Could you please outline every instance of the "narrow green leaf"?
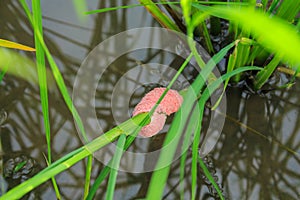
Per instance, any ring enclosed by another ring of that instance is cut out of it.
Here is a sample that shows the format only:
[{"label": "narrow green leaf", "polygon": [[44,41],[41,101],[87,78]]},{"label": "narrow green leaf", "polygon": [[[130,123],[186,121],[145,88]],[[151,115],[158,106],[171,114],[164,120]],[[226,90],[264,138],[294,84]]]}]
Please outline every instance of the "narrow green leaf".
[{"label": "narrow green leaf", "polygon": [[[279,18],[275,16],[270,17],[263,13],[256,11],[252,9],[241,7],[241,8],[218,6],[210,7],[193,4],[194,7],[207,12],[215,16],[230,20],[235,23],[236,23],[246,31],[248,31],[256,38],[257,42],[264,46],[265,48],[274,53],[280,53],[285,61],[288,61],[291,65],[296,66],[300,66],[300,58],[298,54],[300,51],[300,37],[295,26],[294,26]],[[268,34],[271,32],[273,34]]]},{"label": "narrow green leaf", "polygon": [[257,90],[261,88],[268,80],[269,78],[275,70],[278,65],[279,64],[281,60],[281,56],[277,55],[276,55],[268,65],[264,67],[265,68],[261,71],[255,76],[254,87]]},{"label": "narrow green leaf", "polygon": [[[3,68],[0,74],[0,82],[1,84],[2,80],[6,73],[8,69],[8,64],[6,64]],[[1,56],[0,55],[0,57],[1,57]]]},{"label": "narrow green leaf", "polygon": [[127,134],[125,135],[132,134],[138,127],[139,129],[141,125],[146,119],[146,124],[150,123],[150,118],[148,117],[148,113],[144,113],[137,115],[130,119],[120,124],[127,129],[124,130],[132,130],[129,132],[125,131],[118,126],[114,128],[102,135],[85,145],[69,153],[55,162],[54,162],[46,168],[33,177],[15,187],[0,197],[0,200],[13,199],[20,199],[24,195],[32,190],[36,187],[45,182],[54,176],[69,168],[84,158],[90,155],[101,148],[108,144],[112,142],[119,136],[122,134]]},{"label": "narrow green leaf", "polygon": [[112,161],[111,170],[109,178],[107,191],[106,195],[106,199],[109,200],[113,200],[114,193],[117,176],[121,158],[123,153],[123,149],[125,144],[126,139],[126,135],[122,134],[123,135],[120,135],[116,148],[116,150]]},{"label": "narrow green leaf", "polygon": [[[163,93],[156,103],[156,104],[151,110],[149,113],[150,117],[152,115],[154,111],[162,100],[165,95],[166,95],[168,90],[170,89],[177,79],[187,65],[191,59],[192,58],[192,54],[190,54],[181,66],[177,72],[168,85],[166,90]],[[93,199],[94,195],[95,195],[96,191],[102,182],[106,177],[108,174],[110,170],[110,169],[107,165],[101,172],[97,178],[91,189],[90,193],[88,195],[87,200],[89,200]],[[131,144],[134,140],[137,134],[139,133],[140,129],[136,129],[132,135],[130,135],[126,141],[124,148],[125,151]],[[141,126],[142,125],[143,126],[146,124],[142,122]],[[126,130],[126,128],[122,128],[122,130]],[[110,165],[111,161],[110,161],[108,165]]]},{"label": "narrow green leaf", "polygon": [[[211,61],[203,69],[187,92],[180,110],[176,113],[175,117],[167,134],[163,145],[164,147],[161,153],[158,161],[156,166],[156,170],[153,174],[150,182],[147,194],[147,199],[161,199],[166,182],[170,169],[170,165],[164,166],[168,163],[171,163],[177,147],[183,133],[184,128],[188,123],[188,127],[194,121],[192,120],[197,120],[200,118],[196,117],[190,121],[188,121],[189,116],[192,111],[193,107],[193,103],[197,98],[197,96],[204,85],[206,80],[209,76],[211,72],[215,65],[213,61]],[[191,138],[186,136],[183,138]],[[190,132],[186,134],[191,134]],[[199,113],[196,114],[199,115]]]},{"label": "narrow green leaf", "polygon": [[[34,35],[36,51],[36,57],[37,69],[39,81],[40,92],[42,108],[44,125],[45,133],[46,137],[47,147],[48,163],[50,164],[52,163],[51,152],[51,135],[50,124],[49,115],[48,98],[47,79],[45,61],[43,48],[39,41],[37,37],[37,32],[40,32],[42,36],[43,34],[42,21],[42,15],[41,11],[40,0],[33,0],[32,3],[33,25],[34,23]],[[61,199],[61,197],[56,181],[54,177],[51,178],[51,179],[53,186],[57,199]]]},{"label": "narrow green leaf", "polygon": [[198,156],[198,161],[205,175],[212,184],[213,186],[216,190],[221,200],[222,200],[226,199],[224,198],[222,192],[219,187],[217,183],[215,181],[213,177],[210,173],[205,164],[201,158],[202,157]]}]

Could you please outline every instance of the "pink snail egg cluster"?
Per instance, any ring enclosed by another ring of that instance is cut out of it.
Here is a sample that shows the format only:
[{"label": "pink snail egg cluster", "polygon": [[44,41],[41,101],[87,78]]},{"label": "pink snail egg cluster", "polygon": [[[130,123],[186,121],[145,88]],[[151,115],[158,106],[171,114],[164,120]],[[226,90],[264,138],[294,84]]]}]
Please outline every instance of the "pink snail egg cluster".
[{"label": "pink snail egg cluster", "polygon": [[[139,134],[140,135],[146,137],[150,137],[157,134],[160,130],[162,130],[166,120],[167,116],[171,115],[172,113],[177,112],[181,105],[183,101],[183,99],[181,95],[175,90],[170,89],[165,96],[152,115],[150,124],[147,125],[142,128]],[[144,96],[134,109],[133,113],[133,117],[134,116],[141,113],[148,112],[153,108],[158,100],[165,90],[167,88],[155,88]]]}]

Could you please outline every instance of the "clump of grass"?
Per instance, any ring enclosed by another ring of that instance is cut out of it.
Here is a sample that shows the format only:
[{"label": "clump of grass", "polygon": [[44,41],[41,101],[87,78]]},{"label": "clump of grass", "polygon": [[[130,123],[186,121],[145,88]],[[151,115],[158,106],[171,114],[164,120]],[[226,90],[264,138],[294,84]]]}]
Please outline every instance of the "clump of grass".
[{"label": "clump of grass", "polygon": [[[225,82],[224,91],[230,80],[239,81],[245,71],[258,71],[253,82],[255,89],[260,89],[267,81],[277,67],[279,63],[284,62],[290,67],[294,67],[295,73],[299,71],[300,60],[298,55],[300,51],[299,24],[295,25],[291,23],[295,18],[300,8],[284,1],[278,6],[278,1],[274,1],[268,8],[264,0],[259,11],[254,9],[255,4],[251,0],[247,3],[201,2],[182,0],[180,3],[186,26],[188,40],[191,53],[178,71],[157,103],[159,103],[193,56],[202,70],[184,96],[184,102],[182,107],[176,115],[166,136],[160,156],[152,176],[147,193],[147,199],[161,199],[169,174],[171,165],[165,163],[171,163],[181,138],[185,133],[182,149],[182,154],[180,166],[180,181],[184,176],[184,168],[186,164],[186,152],[189,145],[188,141],[193,140],[192,148],[191,199],[195,199],[198,170],[199,165],[206,176],[211,182],[221,199],[225,199],[221,190],[207,169],[198,152],[200,141],[201,126],[204,108],[212,92]],[[54,60],[43,39],[43,31],[42,27],[40,1],[34,0],[32,14],[25,0],[20,0],[33,27],[35,42],[35,49],[29,48],[18,44],[0,40],[0,45],[24,50],[36,50],[39,84],[48,151],[48,160],[49,166],[33,177],[4,194],[0,199],[17,199],[51,178],[58,198],[61,199],[58,187],[53,177],[65,170],[84,158],[88,157],[84,193],[84,199],[92,199],[101,184],[109,174],[108,188],[106,195],[106,199],[113,199],[119,164],[122,154],[132,143],[142,126],[149,123],[149,118],[155,109],[155,106],[150,113],[141,114],[125,122],[92,141],[88,142],[82,122],[79,115],[74,107],[61,74]],[[50,128],[48,102],[48,93],[47,71],[45,67],[45,56],[49,62],[55,81],[87,144],[75,150],[58,160],[52,163],[51,154]],[[232,28],[235,32],[234,41],[215,54],[209,62],[205,64],[196,49],[193,35],[196,28],[202,27],[209,51],[213,52],[205,20],[210,16],[225,19],[230,21]],[[155,3],[150,0],[140,0],[140,4],[90,11],[86,14],[92,14],[120,9],[143,6],[165,27],[177,31],[182,31],[176,23],[160,9],[159,4],[175,5],[179,2],[169,2]],[[89,186],[92,167],[92,154],[118,138],[117,151],[109,165],[104,168],[89,191]],[[225,56],[229,55],[226,74],[217,79],[211,72],[214,68]],[[261,51],[266,51],[274,57],[266,66],[255,67],[255,61]],[[78,12],[82,11],[80,2],[76,7]],[[4,69],[0,75],[0,81],[5,73]],[[272,31],[272,36],[264,30]],[[192,137],[193,130],[197,131]],[[275,12],[276,16],[270,17]],[[195,110],[192,106],[197,105]],[[182,188],[181,197],[184,192]],[[233,52],[229,53],[232,48]]]}]

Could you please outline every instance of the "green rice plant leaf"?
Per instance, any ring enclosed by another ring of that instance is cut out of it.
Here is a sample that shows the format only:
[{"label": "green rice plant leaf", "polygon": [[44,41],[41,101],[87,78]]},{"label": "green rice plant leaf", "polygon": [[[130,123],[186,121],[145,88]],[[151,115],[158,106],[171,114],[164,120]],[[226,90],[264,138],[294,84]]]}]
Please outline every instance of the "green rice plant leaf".
[{"label": "green rice plant leaf", "polygon": [[28,47],[28,46],[17,43],[10,41],[2,39],[0,39],[0,47],[12,48],[26,51],[35,51],[35,49],[31,47]]},{"label": "green rice plant leaf", "polygon": [[225,199],[223,195],[221,190],[220,189],[218,185],[215,181],[213,177],[210,173],[205,164],[200,156],[198,156],[198,164],[199,162],[201,169],[202,167],[203,172],[209,181],[210,181],[217,192],[221,200],[224,200]]},{"label": "green rice plant leaf", "polygon": [[[187,65],[191,59],[192,58],[192,54],[190,54],[186,59],[168,85],[166,89],[156,103],[156,104],[151,110],[149,113],[150,117],[154,111],[162,100],[163,98],[166,94],[169,89],[170,89],[177,79]],[[87,200],[89,200],[93,199],[94,195],[95,195],[96,191],[102,182],[106,177],[110,171],[109,165],[110,167],[111,163],[111,160],[108,165],[104,167],[95,181],[87,197]],[[124,147],[124,151],[129,147],[134,140],[137,134],[139,133],[140,129],[136,129],[133,134],[129,135]],[[143,123],[140,125],[145,125],[145,123]]]},{"label": "green rice plant leaf", "polygon": [[[211,73],[216,63],[211,59],[199,74],[194,82],[191,87],[189,87],[180,110],[177,112],[169,130],[163,145],[164,147],[161,153],[158,161],[156,167],[157,170],[153,173],[148,190],[147,195],[147,199],[161,199],[164,188],[170,169],[170,165],[164,167],[164,163],[171,163],[178,144],[184,129],[185,125],[192,126],[199,124],[200,122],[198,121],[199,117],[190,118],[189,122],[188,120],[190,113],[193,113],[193,104],[197,98],[197,94],[199,94],[207,79]],[[186,139],[189,140],[192,133],[191,132],[187,132],[184,138],[184,144],[187,144]],[[194,110],[198,111],[197,106]],[[199,113],[196,114],[199,116]]]},{"label": "green rice plant leaf", "polygon": [[[86,11],[85,14],[94,14],[107,12],[114,11],[122,9],[127,9],[144,6],[147,5],[165,5],[163,4],[172,5],[177,5],[181,3],[179,2],[171,2],[165,1],[167,2],[152,2],[147,4],[146,2],[142,4],[133,4],[120,6],[103,8],[94,10]],[[235,3],[229,2],[208,2],[200,1],[197,3],[202,4],[220,5],[241,5],[248,5],[248,3],[246,2]],[[77,3],[74,3],[76,7],[78,6]]]},{"label": "green rice plant leaf", "polygon": [[267,66],[264,67],[262,71],[261,71],[255,76],[254,87],[257,90],[261,88],[268,80],[269,78],[272,74],[280,62],[281,60],[281,56],[277,55],[276,55]]},{"label": "green rice plant leaf", "polygon": [[300,0],[293,0],[292,2],[290,1],[281,1],[280,5],[277,10],[276,12],[276,16],[280,17],[287,20],[289,22],[293,22],[294,18],[299,14],[300,8]]},{"label": "green rice plant leaf", "polygon": [[209,53],[214,53],[214,50],[213,45],[210,38],[210,35],[207,28],[206,24],[203,22],[202,21],[201,26],[205,40],[206,45]]},{"label": "green rice plant leaf", "polygon": [[179,177],[180,183],[179,187],[180,189],[180,199],[183,200],[184,198],[184,179],[186,166],[187,152],[188,151],[184,151],[184,152],[181,157],[180,160],[180,179]]},{"label": "green rice plant leaf", "polygon": [[124,134],[123,134],[119,137],[118,142],[116,147],[116,151],[112,160],[111,170],[108,183],[108,187],[106,193],[106,199],[109,200],[113,200],[114,193],[117,176],[121,158],[123,153],[123,149],[125,144],[126,139],[126,135]]},{"label": "green rice plant leaf", "polygon": [[[42,109],[44,124],[47,146],[47,152],[48,158],[47,163],[50,164],[52,163],[51,152],[51,133],[50,126],[49,113],[48,98],[47,79],[45,62],[44,51],[37,37],[37,32],[43,33],[42,24],[42,16],[40,2],[39,0],[32,0],[32,4],[33,24],[35,24],[36,29],[34,29],[34,35],[36,51],[36,57],[37,69],[39,81],[40,93],[41,99]],[[54,177],[51,178],[51,179],[53,186],[57,199],[61,199],[61,197],[56,181]]]},{"label": "green rice plant leaf", "polygon": [[[35,39],[38,43],[38,44],[43,51],[43,55],[45,52],[51,68],[57,85],[67,105],[75,120],[75,121],[79,128],[81,134],[86,142],[88,141],[83,124],[79,115],[77,111],[73,105],[70,95],[69,95],[65,84],[61,74],[58,68],[43,39],[41,19],[41,10],[40,8],[36,8],[36,10],[40,16],[40,22],[36,23],[37,22],[35,13],[33,19],[31,15],[30,11],[28,6],[24,0],[21,0],[21,3],[33,27],[35,35]],[[85,192],[84,196],[86,196],[88,192],[89,188],[90,177],[90,171],[92,167],[92,155],[89,155],[86,172],[86,179],[84,191]],[[60,199],[57,187],[55,182],[53,182],[55,190]],[[47,91],[47,86],[46,88],[46,93]],[[35,6],[34,3],[33,6]],[[49,153],[49,148],[48,151]]]},{"label": "green rice plant leaf", "polygon": [[[122,123],[121,125],[114,128],[102,135],[85,145],[69,153],[63,157],[58,160],[54,162],[46,168],[41,171],[33,177],[15,187],[4,194],[0,198],[0,200],[13,199],[20,199],[24,195],[32,190],[36,187],[50,179],[52,177],[71,167],[79,161],[88,156],[108,144],[112,142],[122,134],[128,135],[133,133],[136,129],[140,129],[141,124],[149,124],[150,120],[148,113],[144,113],[137,115],[130,119]],[[122,128],[119,127],[122,126]]]},{"label": "green rice plant leaf", "polygon": [[[199,93],[212,69],[213,68],[205,67],[197,77],[193,84],[188,90],[185,97],[181,109],[177,112],[169,130],[163,145],[164,147],[161,153],[156,166],[156,170],[153,174],[149,186],[146,199],[161,199],[170,169],[170,165],[164,167],[164,163],[170,163],[173,157],[180,139],[183,130],[185,125],[188,124],[188,126],[193,125],[198,118],[191,118],[188,122],[188,117],[192,111],[193,103],[196,97],[195,94]],[[239,73],[249,70],[261,70],[261,68],[255,67],[242,67],[224,75],[220,78],[211,83],[209,86],[201,96],[201,102],[196,105],[200,105],[204,106],[205,103],[213,91],[218,88],[221,83],[228,78],[233,76]],[[199,117],[204,113],[197,113]]]},{"label": "green rice plant leaf", "polygon": [[144,5],[144,6],[160,24],[164,27],[175,31],[179,31],[180,33],[180,30],[176,24],[163,12],[162,11],[157,5],[152,2],[154,1],[148,0],[139,0],[142,5]]},{"label": "green rice plant leaf", "polygon": [[91,175],[92,170],[93,156],[91,155],[90,154],[87,158],[86,172],[85,177],[84,195],[84,199],[86,199],[88,195],[89,191]]},{"label": "green rice plant leaf", "polygon": [[280,0],[273,0],[270,6],[268,11],[269,13],[273,13],[274,9],[277,7],[280,2]]},{"label": "green rice plant leaf", "polygon": [[1,72],[0,73],[0,84],[2,82],[3,78],[5,75],[8,69],[8,65],[4,65],[4,66]]},{"label": "green rice plant leaf", "polygon": [[230,7],[218,6],[208,7],[193,3],[193,6],[212,15],[222,18],[230,20],[235,23],[239,25],[244,30],[250,33],[254,36],[258,43],[259,43],[271,52],[274,53],[280,53],[285,61],[289,62],[293,66],[300,66],[300,58],[298,54],[300,51],[300,37],[295,26],[294,26],[279,18],[275,16],[270,17],[263,13],[254,10],[250,8],[238,7]]}]

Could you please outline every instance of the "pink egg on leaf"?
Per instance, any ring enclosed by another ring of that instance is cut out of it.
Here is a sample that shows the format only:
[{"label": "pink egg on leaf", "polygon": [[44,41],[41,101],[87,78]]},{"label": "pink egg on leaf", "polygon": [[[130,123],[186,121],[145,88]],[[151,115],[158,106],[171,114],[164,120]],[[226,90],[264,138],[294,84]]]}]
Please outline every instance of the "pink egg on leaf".
[{"label": "pink egg on leaf", "polygon": [[[151,122],[147,125],[142,128],[139,134],[140,135],[146,137],[150,137],[157,134],[160,130],[162,130],[166,120],[166,117],[175,112],[177,112],[181,105],[183,101],[183,99],[181,95],[175,90],[170,89],[164,97],[163,99],[156,109],[151,117]],[[133,113],[133,117],[134,116],[141,113],[148,112],[153,108],[158,100],[165,90],[167,88],[155,88],[155,89],[146,94],[134,109]]]}]

